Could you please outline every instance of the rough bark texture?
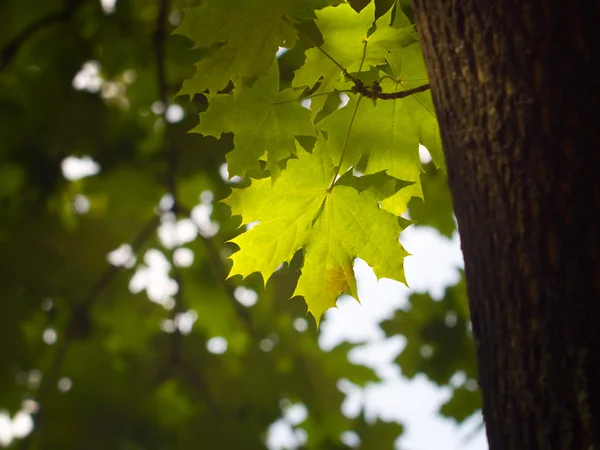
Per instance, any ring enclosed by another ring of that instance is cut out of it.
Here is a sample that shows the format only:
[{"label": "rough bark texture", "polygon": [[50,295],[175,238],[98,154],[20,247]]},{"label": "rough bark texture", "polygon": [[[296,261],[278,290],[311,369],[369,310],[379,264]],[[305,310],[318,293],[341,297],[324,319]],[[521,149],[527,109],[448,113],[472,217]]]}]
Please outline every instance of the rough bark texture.
[{"label": "rough bark texture", "polygon": [[494,1],[456,0],[412,0],[437,110],[464,254],[488,438],[491,450],[510,449],[600,449],[600,79],[600,2],[596,0],[498,0]]}]

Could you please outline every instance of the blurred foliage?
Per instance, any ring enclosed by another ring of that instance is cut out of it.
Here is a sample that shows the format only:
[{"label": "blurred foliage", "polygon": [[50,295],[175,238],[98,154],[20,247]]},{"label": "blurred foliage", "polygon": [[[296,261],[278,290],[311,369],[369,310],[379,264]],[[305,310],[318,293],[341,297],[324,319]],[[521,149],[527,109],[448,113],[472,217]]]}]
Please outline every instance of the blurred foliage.
[{"label": "blurred foliage", "polygon": [[[160,1],[118,0],[114,11],[105,11],[97,0],[3,0],[0,5],[0,408],[12,414],[23,408],[33,414],[36,429],[26,439],[13,441],[15,449],[111,449],[264,448],[267,430],[281,415],[285,402],[303,402],[309,417],[301,426],[308,435],[303,449],[347,448],[340,440],[341,433],[354,430],[365,448],[391,448],[402,426],[343,416],[340,407],[345,395],[336,387],[342,377],[360,386],[378,379],[370,369],[348,362],[347,353],[354,345],[342,344],[327,353],[318,347],[316,328],[300,298],[288,300],[294,289],[300,264],[297,258],[277,272],[265,288],[259,277],[225,280],[232,246],[226,242],[238,234],[239,220],[230,220],[228,207],[218,202],[230,193],[230,183],[222,180],[221,169],[231,145],[231,136],[218,140],[186,132],[197,124],[198,113],[206,109],[205,97],[175,97],[200,54],[185,37],[175,35],[161,40],[160,23],[169,35],[191,0],[173,0],[165,13]],[[441,302],[421,293],[411,297],[411,307],[383,325],[388,334],[406,335],[408,345],[397,359],[407,377],[423,372],[435,383],[452,385],[454,374],[464,372],[465,377],[441,412],[460,421],[479,408],[479,396],[472,384],[475,374],[464,285],[449,288]],[[411,216],[449,236],[454,229],[444,175],[437,173],[423,175],[425,205],[411,205]],[[62,167],[66,158],[87,156],[98,163],[98,174],[74,180],[65,179]],[[302,63],[305,46],[301,43],[280,58],[283,80],[289,84],[293,71]],[[191,225],[190,216],[203,218],[185,240],[168,244],[169,229]],[[107,253],[129,243],[133,252],[118,264],[107,263]],[[255,306],[243,306],[236,298],[259,293]],[[175,187],[178,203],[172,208],[164,196]],[[175,258],[180,250],[193,255],[193,262]],[[161,278],[171,292],[155,292]],[[457,322],[450,328],[446,320],[452,312]],[[425,344],[433,350],[428,358],[421,354]],[[213,348],[226,341],[226,349]]]}]

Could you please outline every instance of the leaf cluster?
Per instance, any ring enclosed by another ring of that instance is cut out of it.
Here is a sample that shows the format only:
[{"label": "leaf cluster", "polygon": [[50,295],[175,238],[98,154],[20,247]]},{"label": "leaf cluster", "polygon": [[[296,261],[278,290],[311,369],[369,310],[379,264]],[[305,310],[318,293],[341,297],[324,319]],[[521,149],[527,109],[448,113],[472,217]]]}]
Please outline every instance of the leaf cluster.
[{"label": "leaf cluster", "polygon": [[[399,215],[409,204],[410,215],[432,225],[452,223],[451,208],[433,209],[428,206],[446,195],[443,169],[431,190],[418,161],[418,143],[424,143],[443,168],[428,92],[400,99],[374,101],[352,90],[355,83],[317,49],[316,42],[367,87],[377,80],[383,92],[403,92],[426,82],[414,30],[404,15],[390,10],[391,2],[367,6],[358,13],[338,1],[214,0],[118,1],[113,13],[106,12],[96,0],[0,1],[0,415],[31,414],[35,428],[26,438],[13,437],[12,449],[67,449],[264,448],[269,428],[292,404],[303,403],[309,414],[304,422],[292,425],[296,434],[306,434],[305,449],[346,448],[339,434],[353,429],[365,448],[391,448],[402,427],[398,424],[344,416],[340,408],[345,396],[337,387],[341,378],[361,386],[378,379],[371,369],[348,362],[349,343],[325,353],[318,345],[317,331],[300,299],[287,300],[296,293],[309,299],[310,310],[318,317],[343,292],[356,293],[352,264],[355,257],[364,257],[380,275],[403,280],[402,258],[406,253],[396,239],[408,222]],[[66,179],[62,166],[74,158],[97,163],[99,173],[78,179]],[[246,223],[261,222],[242,235],[232,210]],[[230,177],[241,175],[243,180],[222,178],[226,159]],[[350,95],[349,103],[339,110],[341,92]],[[226,278],[232,267],[247,276]],[[127,252],[118,262],[113,258],[116,248]],[[270,275],[266,285],[254,271]],[[414,202],[423,189],[425,204]],[[279,46],[290,50],[276,59]],[[174,239],[175,228],[188,237]],[[300,105],[310,98],[310,110]],[[375,136],[377,145],[365,146]]]}]

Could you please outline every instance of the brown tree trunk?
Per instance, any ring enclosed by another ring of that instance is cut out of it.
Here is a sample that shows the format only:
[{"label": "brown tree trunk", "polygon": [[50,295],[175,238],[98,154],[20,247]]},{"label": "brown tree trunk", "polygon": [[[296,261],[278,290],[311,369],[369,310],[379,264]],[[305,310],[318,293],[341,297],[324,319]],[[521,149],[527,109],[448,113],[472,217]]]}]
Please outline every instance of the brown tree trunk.
[{"label": "brown tree trunk", "polygon": [[430,78],[446,156],[449,178],[462,242],[484,404],[483,409],[490,449],[570,449],[600,450],[600,212],[600,2],[596,0],[413,0],[415,17]]}]

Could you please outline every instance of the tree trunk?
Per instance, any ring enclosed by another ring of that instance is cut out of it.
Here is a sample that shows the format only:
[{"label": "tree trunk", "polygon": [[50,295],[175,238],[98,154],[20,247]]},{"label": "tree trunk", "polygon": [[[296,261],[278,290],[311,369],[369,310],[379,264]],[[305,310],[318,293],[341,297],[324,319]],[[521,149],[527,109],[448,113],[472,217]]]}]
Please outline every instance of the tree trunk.
[{"label": "tree trunk", "polygon": [[462,242],[483,399],[483,410],[490,450],[600,449],[600,322],[595,308],[600,301],[600,67],[600,2],[596,0],[506,0],[486,1],[464,0],[413,0],[415,17],[430,78],[446,156],[450,184]]}]

